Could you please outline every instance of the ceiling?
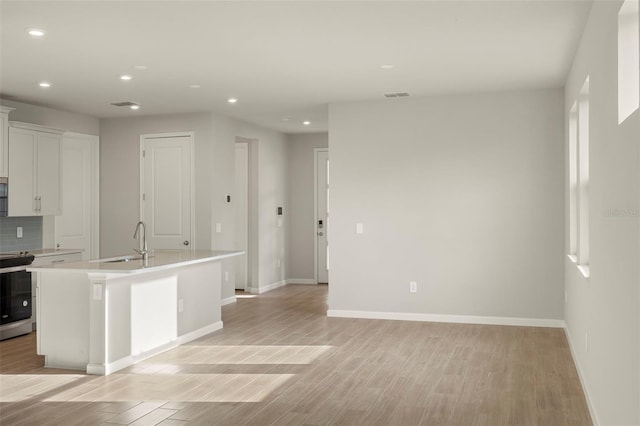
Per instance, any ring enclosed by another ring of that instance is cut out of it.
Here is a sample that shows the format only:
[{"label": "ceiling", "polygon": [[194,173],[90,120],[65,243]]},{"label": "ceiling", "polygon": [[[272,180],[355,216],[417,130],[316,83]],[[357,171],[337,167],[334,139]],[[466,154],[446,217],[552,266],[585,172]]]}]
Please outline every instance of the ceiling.
[{"label": "ceiling", "polygon": [[[329,103],[386,99],[384,93],[407,92],[413,97],[447,94],[562,87],[592,3],[586,0],[418,1],[101,1],[0,1],[1,22],[0,97],[90,115],[98,118],[213,111],[287,133],[327,131]],[[142,105],[138,111],[109,104],[127,100]],[[42,39],[28,35],[25,29],[35,27],[47,31]],[[40,81],[52,82],[47,90],[37,86]],[[131,81],[119,80],[122,73],[133,76]],[[232,96],[239,100],[233,105],[226,101]],[[402,102],[404,98],[390,98],[387,102]]]}]

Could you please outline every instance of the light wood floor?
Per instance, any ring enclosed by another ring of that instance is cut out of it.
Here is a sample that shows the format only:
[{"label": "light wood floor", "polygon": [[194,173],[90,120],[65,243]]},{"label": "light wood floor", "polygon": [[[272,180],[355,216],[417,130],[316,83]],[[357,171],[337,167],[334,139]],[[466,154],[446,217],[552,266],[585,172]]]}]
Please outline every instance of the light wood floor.
[{"label": "light wood floor", "polygon": [[223,307],[224,329],[107,377],[87,376],[74,371],[44,369],[42,359],[35,354],[35,334],[0,342],[0,423],[4,425],[95,425],[99,424],[166,425],[479,425],[588,425],[592,424],[563,330],[555,329],[326,318],[327,287],[290,285],[256,297],[239,299],[237,303]]}]

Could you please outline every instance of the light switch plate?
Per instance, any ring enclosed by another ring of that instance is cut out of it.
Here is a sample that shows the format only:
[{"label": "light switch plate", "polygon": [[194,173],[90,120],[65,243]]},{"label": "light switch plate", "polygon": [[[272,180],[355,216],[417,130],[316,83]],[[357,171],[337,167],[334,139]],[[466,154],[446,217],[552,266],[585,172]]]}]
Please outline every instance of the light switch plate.
[{"label": "light switch plate", "polygon": [[363,223],[357,223],[356,226],[356,233],[359,234],[363,234],[364,232],[364,227]]},{"label": "light switch plate", "polygon": [[222,231],[222,224],[220,223],[216,223],[215,227],[216,231],[216,233],[221,233]]},{"label": "light switch plate", "polygon": [[23,238],[23,227],[17,227],[16,230],[16,237],[19,238]]}]

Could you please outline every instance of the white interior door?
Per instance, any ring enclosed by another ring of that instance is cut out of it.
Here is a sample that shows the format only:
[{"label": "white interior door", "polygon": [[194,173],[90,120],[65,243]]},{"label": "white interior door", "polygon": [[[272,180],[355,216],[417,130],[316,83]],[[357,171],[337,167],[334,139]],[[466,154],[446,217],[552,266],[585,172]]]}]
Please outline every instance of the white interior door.
[{"label": "white interior door", "polygon": [[316,190],[316,221],[315,225],[316,229],[316,274],[318,283],[328,283],[329,259],[328,227],[329,213],[329,155],[328,150],[322,149],[315,150]]},{"label": "white interior door", "polygon": [[141,217],[146,226],[148,249],[189,249],[193,248],[192,211],[192,155],[193,133],[188,133],[174,134],[146,135],[141,136],[142,151],[141,156]]},{"label": "white interior door", "polygon": [[98,200],[98,164],[97,160],[98,144],[98,137],[93,135],[65,134],[62,143],[62,162],[63,166],[62,175],[62,214],[55,217],[55,234],[56,246],[60,248],[83,248],[83,259],[98,258],[98,222],[97,218]]},{"label": "white interior door", "polygon": [[[244,142],[237,142],[235,146],[235,188],[234,192],[236,244],[236,249],[245,251],[248,254],[248,155],[248,143]],[[247,254],[235,257],[235,288],[238,290],[246,290],[248,286],[247,277]]]}]

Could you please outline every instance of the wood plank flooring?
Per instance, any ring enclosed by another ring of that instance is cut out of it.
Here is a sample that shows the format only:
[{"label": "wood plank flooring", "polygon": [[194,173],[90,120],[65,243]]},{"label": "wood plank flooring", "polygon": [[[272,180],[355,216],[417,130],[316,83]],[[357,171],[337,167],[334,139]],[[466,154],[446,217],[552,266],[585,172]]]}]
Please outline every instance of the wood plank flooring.
[{"label": "wood plank flooring", "polygon": [[592,424],[563,330],[556,329],[331,318],[326,317],[327,286],[290,285],[256,297],[238,299],[237,303],[223,307],[224,329],[106,377],[88,376],[75,371],[44,369],[42,357],[35,355],[35,334],[0,342],[0,423],[4,425],[315,425],[450,425],[491,426],[510,425],[579,426]]}]

